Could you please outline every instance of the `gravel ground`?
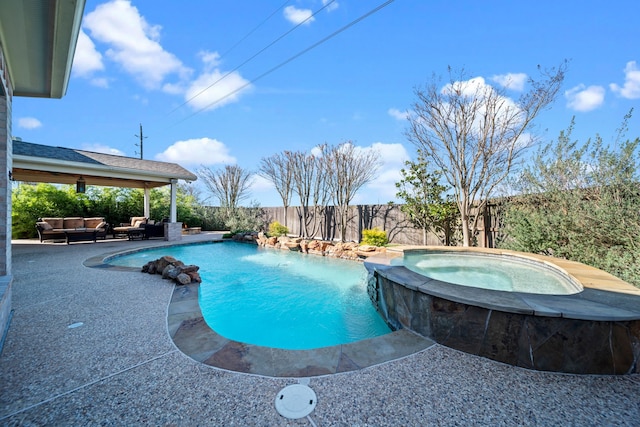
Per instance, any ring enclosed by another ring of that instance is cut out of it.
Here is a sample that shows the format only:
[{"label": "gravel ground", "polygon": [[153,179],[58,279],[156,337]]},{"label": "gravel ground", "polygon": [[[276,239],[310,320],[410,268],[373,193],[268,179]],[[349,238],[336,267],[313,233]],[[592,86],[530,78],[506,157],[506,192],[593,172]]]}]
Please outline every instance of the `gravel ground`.
[{"label": "gravel ground", "polygon": [[[312,425],[319,426],[530,425],[575,425],[640,426],[640,376],[581,376],[529,371],[473,356],[438,345],[412,356],[358,371],[309,379],[309,385],[317,395],[317,406],[308,419],[288,420],[278,414],[273,406],[277,392],[298,379],[261,377],[224,371],[195,362],[178,351],[167,334],[166,311],[173,286],[153,275],[85,268],[81,262],[93,255],[148,245],[161,245],[163,241],[137,242],[111,241],[65,245],[18,241],[13,244],[13,305],[15,312],[0,360],[0,425],[75,425],[263,426]],[[81,327],[68,329],[68,325],[83,322]]]}]

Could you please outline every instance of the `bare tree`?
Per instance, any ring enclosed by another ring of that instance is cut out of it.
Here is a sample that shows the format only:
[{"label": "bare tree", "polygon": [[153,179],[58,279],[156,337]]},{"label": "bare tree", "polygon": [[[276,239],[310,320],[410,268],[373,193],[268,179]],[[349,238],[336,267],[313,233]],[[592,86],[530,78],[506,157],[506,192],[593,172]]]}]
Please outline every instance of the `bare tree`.
[{"label": "bare tree", "polygon": [[251,183],[252,173],[244,169],[237,165],[226,165],[223,169],[213,170],[207,167],[203,167],[198,171],[198,175],[204,182],[208,189],[219,201],[221,208],[225,209],[227,217],[228,218],[235,212],[241,201],[245,200],[249,197],[248,190]]},{"label": "bare tree", "polygon": [[345,242],[348,222],[349,208],[350,203],[361,188],[375,178],[381,165],[380,154],[373,150],[366,150],[355,147],[349,140],[336,146],[328,148],[325,153],[326,158],[327,172],[330,178],[330,187],[339,222],[341,241]]},{"label": "bare tree", "polygon": [[272,182],[280,196],[284,207],[284,225],[287,226],[287,210],[290,204],[293,190],[293,172],[290,153],[286,151],[285,152],[276,154],[266,158],[262,158],[260,162],[259,175]]},{"label": "bare tree", "polygon": [[326,208],[329,198],[328,176],[326,172],[324,154],[326,147],[327,146],[323,145],[315,148],[314,153],[296,152],[286,152],[291,164],[293,187],[299,198],[300,204],[299,210],[301,221],[301,235],[306,238],[313,237],[317,234],[320,223],[319,218]]},{"label": "bare tree", "polygon": [[545,71],[539,68],[542,81],[529,80],[530,89],[516,101],[505,96],[505,89],[492,87],[481,78],[465,79],[464,71],[455,75],[449,67],[449,82],[443,88],[439,79],[434,78],[425,88],[414,90],[417,100],[413,105],[413,115],[409,118],[410,126],[406,133],[410,142],[432,159],[454,190],[455,198],[461,215],[464,246],[468,246],[477,231],[479,215],[496,186],[506,178],[523,151],[535,142],[536,136],[532,134],[533,120],[555,100],[563,82],[567,63],[563,62],[558,68]]}]

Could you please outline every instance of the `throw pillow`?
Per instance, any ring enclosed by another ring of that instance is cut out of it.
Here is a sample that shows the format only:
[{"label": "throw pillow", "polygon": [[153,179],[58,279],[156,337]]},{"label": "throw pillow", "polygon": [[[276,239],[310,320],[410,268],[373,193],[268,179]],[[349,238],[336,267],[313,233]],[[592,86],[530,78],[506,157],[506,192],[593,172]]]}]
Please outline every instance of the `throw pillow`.
[{"label": "throw pillow", "polygon": [[53,228],[48,222],[42,221],[40,222],[35,223],[42,228],[42,230],[46,231],[48,230],[52,230]]}]

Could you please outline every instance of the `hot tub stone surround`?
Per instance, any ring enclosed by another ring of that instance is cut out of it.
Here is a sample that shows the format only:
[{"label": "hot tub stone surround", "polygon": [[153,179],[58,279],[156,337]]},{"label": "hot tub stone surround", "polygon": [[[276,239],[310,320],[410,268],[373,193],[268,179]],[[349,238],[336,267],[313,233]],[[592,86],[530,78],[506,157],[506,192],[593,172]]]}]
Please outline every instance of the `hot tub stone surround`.
[{"label": "hot tub stone surround", "polygon": [[[403,255],[401,250],[384,258],[373,258],[364,262],[370,274],[368,291],[372,301],[386,321],[396,329],[406,328],[446,346],[513,365],[538,370],[584,374],[623,374],[640,373],[640,290],[602,271],[577,263],[557,259],[557,265],[583,285],[583,291],[570,295],[545,295],[498,291],[455,285],[431,279],[399,266],[391,265],[390,257]],[[556,260],[523,253],[528,258],[554,264]],[[509,250],[510,255],[519,255]],[[487,251],[495,254],[501,251]]]}]

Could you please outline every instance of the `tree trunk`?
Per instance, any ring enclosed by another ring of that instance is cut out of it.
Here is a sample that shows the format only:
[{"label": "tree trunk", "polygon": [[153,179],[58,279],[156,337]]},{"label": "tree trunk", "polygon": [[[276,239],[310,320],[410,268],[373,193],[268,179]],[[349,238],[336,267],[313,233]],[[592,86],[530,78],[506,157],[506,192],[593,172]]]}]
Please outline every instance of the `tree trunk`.
[{"label": "tree trunk", "polygon": [[340,226],[341,232],[341,242],[346,242],[347,222],[348,215],[348,211],[344,210],[343,210],[341,214],[341,218],[340,222],[341,222]]},{"label": "tree trunk", "polygon": [[464,213],[461,216],[462,223],[463,241],[463,246],[465,247],[469,247],[470,245],[470,238],[469,219],[468,214]]},{"label": "tree trunk", "polygon": [[287,215],[288,207],[285,205],[283,208],[283,214],[284,214],[283,218],[284,224],[282,224],[286,227],[288,226],[287,221]]},{"label": "tree trunk", "polygon": [[427,244],[427,228],[425,227],[423,227],[423,245],[426,246]]}]

